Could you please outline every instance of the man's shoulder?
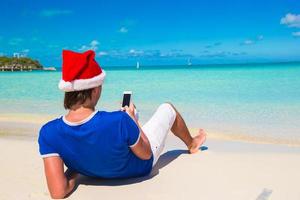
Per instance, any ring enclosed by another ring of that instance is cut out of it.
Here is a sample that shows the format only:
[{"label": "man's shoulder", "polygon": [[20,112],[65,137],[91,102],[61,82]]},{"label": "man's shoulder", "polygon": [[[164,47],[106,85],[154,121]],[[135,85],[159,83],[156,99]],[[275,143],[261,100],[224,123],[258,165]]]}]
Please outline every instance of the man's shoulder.
[{"label": "man's shoulder", "polygon": [[42,126],[40,130],[40,134],[49,130],[51,130],[57,127],[58,124],[61,119],[61,116],[60,118],[56,118],[52,120],[49,121]]},{"label": "man's shoulder", "polygon": [[106,118],[111,118],[121,120],[126,114],[125,112],[121,111],[114,111],[110,112],[104,111],[100,111],[99,113],[99,117]]}]

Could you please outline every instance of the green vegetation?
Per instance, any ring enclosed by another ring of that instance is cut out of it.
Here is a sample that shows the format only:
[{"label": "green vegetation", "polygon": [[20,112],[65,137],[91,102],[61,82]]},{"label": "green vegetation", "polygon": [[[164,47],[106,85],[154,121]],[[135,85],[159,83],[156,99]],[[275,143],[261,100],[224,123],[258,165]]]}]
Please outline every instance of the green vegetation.
[{"label": "green vegetation", "polygon": [[0,71],[25,71],[38,70],[42,70],[43,68],[43,66],[36,60],[30,59],[32,58],[22,57],[19,58],[15,57],[11,57],[13,58],[2,56],[4,57],[0,57]]}]

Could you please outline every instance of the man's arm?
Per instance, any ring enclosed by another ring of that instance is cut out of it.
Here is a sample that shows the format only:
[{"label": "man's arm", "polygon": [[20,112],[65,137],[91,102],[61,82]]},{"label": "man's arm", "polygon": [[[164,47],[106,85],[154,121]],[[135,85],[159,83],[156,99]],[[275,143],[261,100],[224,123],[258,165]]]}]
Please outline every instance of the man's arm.
[{"label": "man's arm", "polygon": [[149,141],[147,137],[144,133],[140,127],[139,126],[140,131],[140,135],[141,133],[139,140],[135,145],[130,147],[134,154],[141,159],[146,160],[150,159],[152,154],[152,153]]},{"label": "man's arm", "polygon": [[140,136],[137,143],[133,146],[130,147],[134,154],[141,159],[146,160],[150,159],[152,155],[151,146],[150,148],[150,143],[147,137],[144,133],[140,126],[138,121],[135,116],[134,111],[134,104],[133,106],[132,102],[128,108],[126,105],[125,110],[129,115],[135,122],[139,128],[140,134]]},{"label": "man's arm", "polygon": [[64,172],[64,164],[62,160],[59,156],[55,156],[51,157],[43,158],[44,162],[44,167],[48,188],[50,194],[53,199],[59,199],[63,198],[72,191],[75,185],[75,181],[78,174],[74,173],[69,176],[71,177],[67,177]]}]

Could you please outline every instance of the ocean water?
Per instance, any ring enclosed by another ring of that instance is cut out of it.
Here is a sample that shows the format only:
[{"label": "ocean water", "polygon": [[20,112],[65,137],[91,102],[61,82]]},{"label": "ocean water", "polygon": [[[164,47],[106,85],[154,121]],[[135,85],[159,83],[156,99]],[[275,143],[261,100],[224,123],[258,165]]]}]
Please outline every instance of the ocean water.
[{"label": "ocean water", "polygon": [[[111,111],[119,109],[123,90],[132,90],[134,101],[140,113],[141,122],[145,122],[162,102],[172,102],[182,114],[189,127],[197,128],[201,127],[213,132],[228,134],[240,134],[249,136],[268,137],[279,139],[300,140],[300,63],[285,63],[279,64],[231,65],[166,67],[155,66],[151,67],[142,67],[138,70],[131,68],[104,68],[108,74],[103,87],[101,99],[97,107],[98,109]],[[62,72],[40,72],[0,72],[0,115],[24,113],[59,116],[65,113],[63,106],[63,93],[58,90],[57,85]]]}]

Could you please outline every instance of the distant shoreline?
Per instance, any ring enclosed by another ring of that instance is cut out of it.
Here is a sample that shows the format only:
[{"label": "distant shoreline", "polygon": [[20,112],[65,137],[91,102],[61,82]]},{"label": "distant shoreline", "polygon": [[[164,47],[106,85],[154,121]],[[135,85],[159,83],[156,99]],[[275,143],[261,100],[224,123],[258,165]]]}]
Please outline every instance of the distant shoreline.
[{"label": "distant shoreline", "polygon": [[[131,66],[127,65],[121,66],[101,66],[106,70],[147,70],[166,69],[171,69],[169,70],[176,69],[211,69],[218,68],[216,69],[228,68],[239,69],[250,67],[250,68],[271,67],[283,65],[295,65],[295,67],[300,67],[300,61],[293,61],[289,62],[277,62],[255,63],[244,63],[222,64],[203,64],[183,65],[141,65],[139,69],[136,68],[136,66]],[[58,71],[58,72],[62,70],[62,68],[60,67],[44,67],[39,69],[23,70],[12,70],[15,71],[40,71],[40,72],[44,71],[48,72],[49,71]],[[0,72],[11,72],[11,70],[1,70],[2,68],[0,67]]]},{"label": "distant shoreline", "polygon": [[25,72],[40,71],[46,71],[48,72],[61,71],[61,69],[60,67],[57,71],[56,67],[55,69],[2,69],[0,66],[0,72],[8,72],[6,73],[13,72]]},{"label": "distant shoreline", "polygon": [[[190,65],[178,64],[157,65],[144,65],[140,64],[140,67],[148,67],[146,68],[153,67],[184,67],[191,68],[196,66],[199,67],[213,67],[232,66],[240,66],[259,65],[271,65],[290,64],[299,64],[300,66],[300,61],[289,61],[285,62],[262,62],[236,63],[225,63],[207,64],[194,64]],[[103,67],[110,68],[127,68],[132,67],[136,68],[136,66],[134,65],[109,65]],[[59,67],[58,69],[60,69]]]},{"label": "distant shoreline", "polygon": [[46,68],[41,65],[38,60],[35,60],[31,58],[27,57],[21,56],[18,54],[17,54],[12,57],[0,56],[0,71],[12,71],[10,72],[17,71],[25,71],[42,70],[46,69],[47,70],[51,70],[56,69],[52,67],[50,68]]}]

